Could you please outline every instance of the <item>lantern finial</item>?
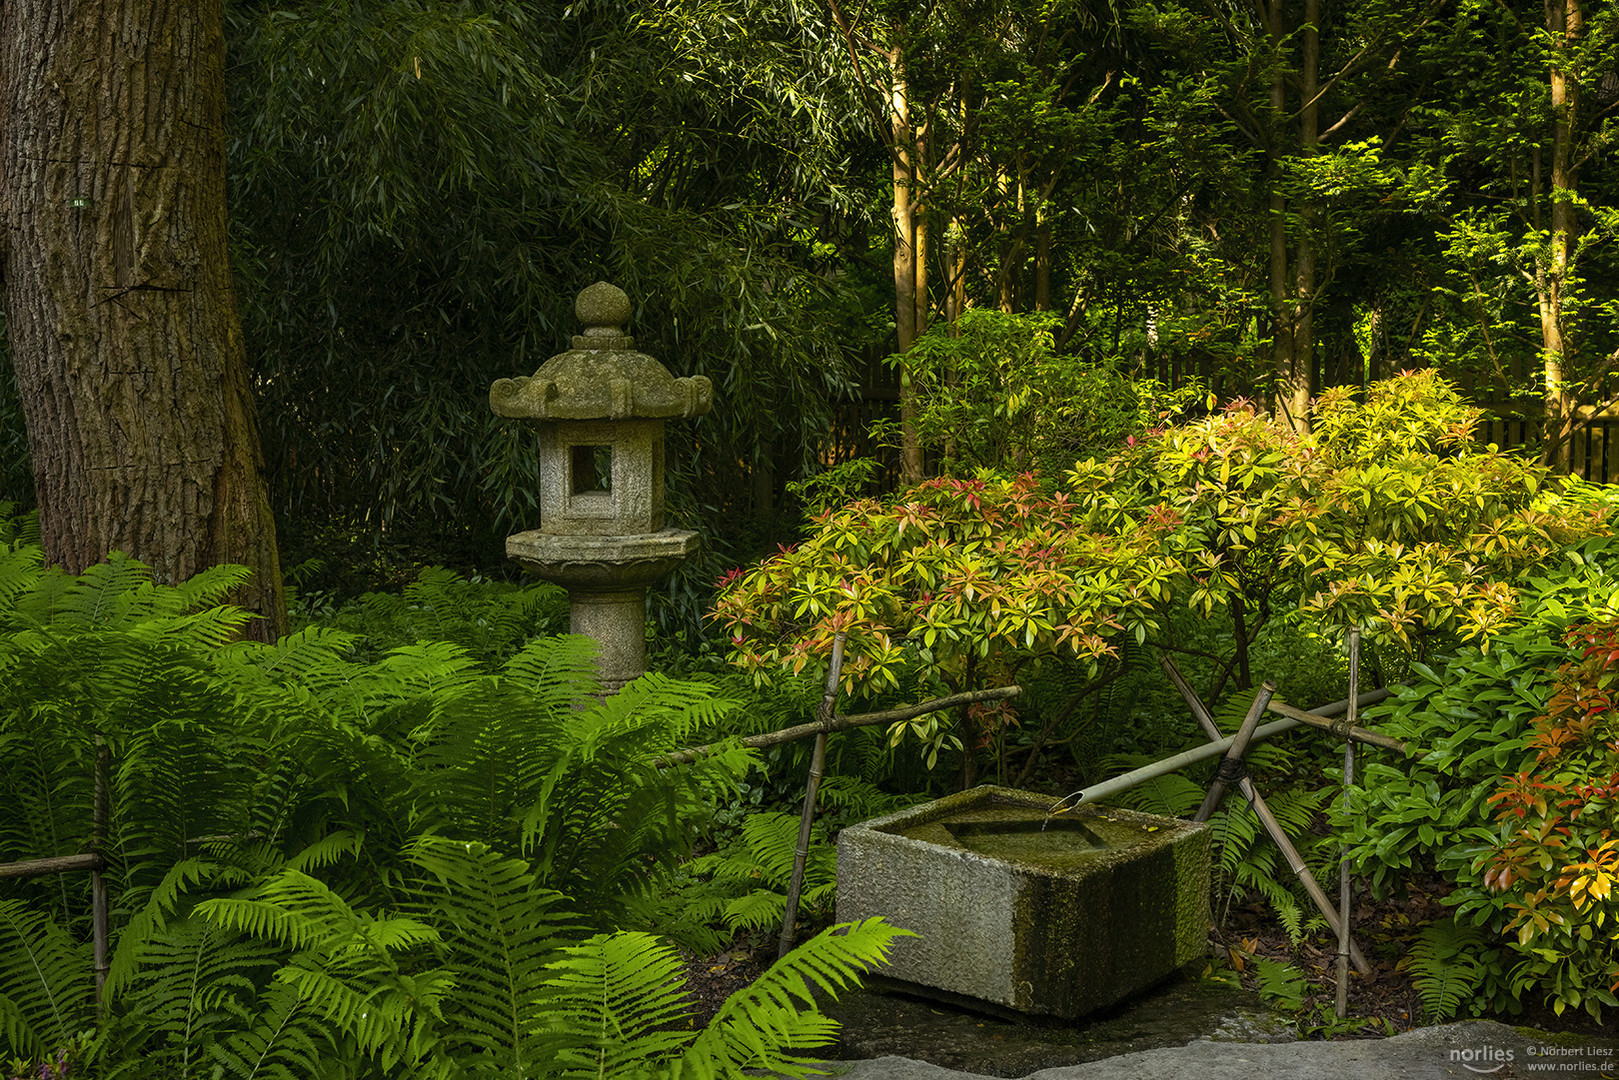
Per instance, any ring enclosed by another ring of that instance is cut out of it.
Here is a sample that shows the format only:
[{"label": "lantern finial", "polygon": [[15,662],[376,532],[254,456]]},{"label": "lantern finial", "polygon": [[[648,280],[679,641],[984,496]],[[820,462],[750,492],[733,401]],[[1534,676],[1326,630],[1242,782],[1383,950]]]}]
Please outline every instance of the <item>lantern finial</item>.
[{"label": "lantern finial", "polygon": [[632,311],[629,299],[624,291],[607,282],[598,282],[581,291],[576,299],[575,314],[585,328],[583,334],[574,336],[573,347],[577,349],[605,349],[628,350],[634,348],[634,339],[623,332]]}]

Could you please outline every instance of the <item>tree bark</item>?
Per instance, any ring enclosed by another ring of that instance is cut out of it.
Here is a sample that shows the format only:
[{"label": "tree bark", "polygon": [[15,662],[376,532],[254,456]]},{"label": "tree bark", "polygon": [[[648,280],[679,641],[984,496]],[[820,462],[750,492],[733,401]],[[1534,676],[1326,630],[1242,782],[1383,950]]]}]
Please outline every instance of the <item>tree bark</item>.
[{"label": "tree bark", "polygon": [[[1571,440],[1575,405],[1566,385],[1566,371],[1573,344],[1564,318],[1565,285],[1569,275],[1573,237],[1576,226],[1574,198],[1577,188],[1574,143],[1580,93],[1579,83],[1560,57],[1550,71],[1550,90],[1554,121],[1550,185],[1550,250],[1535,274],[1542,333],[1545,432],[1542,459],[1558,473],[1567,475],[1571,467]],[[1545,0],[1546,26],[1558,51],[1572,51],[1584,30],[1581,0]]]},{"label": "tree bark", "polygon": [[[1313,382],[1313,313],[1315,282],[1314,249],[1308,232],[1311,212],[1306,205],[1295,208],[1299,227],[1289,250],[1288,201],[1280,186],[1282,181],[1281,148],[1273,145],[1269,152],[1269,177],[1272,188],[1269,204],[1269,280],[1273,326],[1272,347],[1276,410],[1299,432],[1309,430],[1309,411]],[[1299,118],[1299,154],[1314,154],[1318,142],[1319,110],[1314,102],[1319,65],[1318,0],[1306,0],[1300,74],[1302,109]],[[1265,14],[1266,30],[1276,54],[1270,88],[1270,108],[1277,132],[1286,113],[1286,79],[1282,53],[1287,41],[1284,0],[1271,0]]]},{"label": "tree bark", "polygon": [[[1313,244],[1314,208],[1306,201],[1298,208],[1299,231],[1296,239],[1291,378],[1289,384],[1289,411],[1295,431],[1306,432],[1310,429],[1310,404],[1315,382],[1315,341],[1313,323],[1316,286],[1315,249]],[[1319,147],[1319,106],[1316,101],[1319,70],[1319,38],[1320,0],[1306,0],[1304,14],[1305,24],[1301,31],[1302,59],[1300,74],[1300,96],[1303,103],[1299,121],[1299,154],[1304,157],[1315,156]]]},{"label": "tree bark", "polygon": [[285,604],[251,389],[226,249],[222,0],[80,0],[8,0],[0,10],[0,218],[4,224],[4,302],[35,475],[44,548],[50,561],[76,573],[118,548],[151,565],[159,582],[177,582],[222,561],[246,564],[254,576],[233,600],[259,615],[247,633],[266,640],[286,631]]},{"label": "tree bark", "polygon": [[[1276,412],[1286,415],[1292,396],[1293,348],[1292,313],[1288,298],[1288,282],[1287,201],[1281,190],[1280,148],[1273,144],[1267,147],[1267,176],[1270,187],[1268,211],[1268,281],[1272,322],[1272,365],[1275,381]],[[1269,104],[1273,120],[1281,117],[1285,110],[1285,79],[1280,53],[1285,37],[1282,0],[1270,0],[1265,20],[1268,37],[1276,54],[1270,82]]]},{"label": "tree bark", "polygon": [[[917,196],[925,151],[923,136],[911,119],[902,49],[896,46],[890,56],[891,91],[889,120],[892,126],[892,217],[894,229],[893,275],[895,284],[896,352],[906,353],[926,330],[928,307],[926,275],[926,216]],[[911,485],[922,480],[924,463],[917,424],[913,389],[907,376],[902,372],[900,390],[901,452],[901,481]]]}]

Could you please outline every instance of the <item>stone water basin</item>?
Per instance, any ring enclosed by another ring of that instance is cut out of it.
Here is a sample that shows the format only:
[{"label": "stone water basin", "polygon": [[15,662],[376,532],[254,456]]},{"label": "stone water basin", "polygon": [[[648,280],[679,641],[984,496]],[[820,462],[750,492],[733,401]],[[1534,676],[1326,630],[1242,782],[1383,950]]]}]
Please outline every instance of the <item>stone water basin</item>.
[{"label": "stone water basin", "polygon": [[844,829],[838,841],[837,920],[848,921],[878,915],[921,936],[897,941],[883,976],[910,987],[1026,1013],[1074,1019],[1128,997],[1205,955],[1209,915],[1209,834],[1205,825],[1107,807],[1087,806],[1047,819],[1054,797],[986,785]]}]

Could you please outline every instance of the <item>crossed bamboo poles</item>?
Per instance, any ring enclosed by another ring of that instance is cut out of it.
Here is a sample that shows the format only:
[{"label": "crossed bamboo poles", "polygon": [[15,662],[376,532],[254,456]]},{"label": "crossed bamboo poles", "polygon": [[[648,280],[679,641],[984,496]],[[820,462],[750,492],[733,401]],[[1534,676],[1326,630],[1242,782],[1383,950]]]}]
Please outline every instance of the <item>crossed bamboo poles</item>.
[{"label": "crossed bamboo poles", "polygon": [[[1245,770],[1242,762],[1251,743],[1304,724],[1325,730],[1345,740],[1345,799],[1353,778],[1355,743],[1362,743],[1404,753],[1402,741],[1355,726],[1358,708],[1392,696],[1387,689],[1358,694],[1359,632],[1350,631],[1350,698],[1309,712],[1272,699],[1276,686],[1268,680],[1261,686],[1236,736],[1224,737],[1206,706],[1167,655],[1160,658],[1161,667],[1184,699],[1211,742],[1073,793],[1053,805],[1048,814],[1062,813],[1212,757],[1222,758],[1207,794],[1193,821],[1206,822],[1232,786],[1247,800],[1266,831],[1339,941],[1338,1016],[1345,1015],[1348,964],[1365,976],[1372,969],[1350,934],[1348,862],[1341,867],[1340,907],[1332,904]],[[835,710],[846,632],[835,634],[826,688],[814,722],[742,740],[743,746],[771,746],[811,736],[815,737],[778,952],[782,956],[792,947],[810,834],[823,772],[827,735],[832,731],[906,719],[973,701],[1016,696],[1021,688],[1014,686],[971,692],[896,710],[842,717]],[[711,751],[709,745],[669,752],[653,759],[660,767],[689,762]],[[1283,717],[1262,727],[1258,721],[1267,711]]]}]

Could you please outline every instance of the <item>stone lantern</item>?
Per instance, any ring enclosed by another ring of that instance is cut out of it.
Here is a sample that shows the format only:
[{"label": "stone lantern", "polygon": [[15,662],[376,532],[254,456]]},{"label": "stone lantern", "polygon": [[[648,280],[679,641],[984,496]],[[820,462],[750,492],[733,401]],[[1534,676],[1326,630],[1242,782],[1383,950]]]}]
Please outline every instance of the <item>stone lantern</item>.
[{"label": "stone lantern", "polygon": [[578,294],[575,311],[585,330],[572,338],[572,349],[551,358],[531,377],[497,380],[490,389],[490,403],[496,415],[539,421],[540,528],[507,537],[507,554],[542,578],[565,586],[570,597],[570,631],[594,638],[600,645],[599,669],[604,692],[610,695],[645,671],[645,598],[647,586],[667,576],[699,546],[697,533],[664,527],[664,426],[666,419],[695,417],[710,411],[713,385],[707,377],[676,378],[656,359],[634,350],[634,339],[623,332],[632,309],[624,291],[601,281]]}]

